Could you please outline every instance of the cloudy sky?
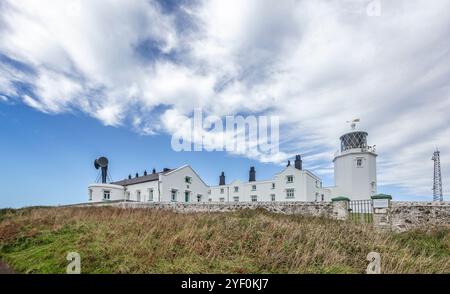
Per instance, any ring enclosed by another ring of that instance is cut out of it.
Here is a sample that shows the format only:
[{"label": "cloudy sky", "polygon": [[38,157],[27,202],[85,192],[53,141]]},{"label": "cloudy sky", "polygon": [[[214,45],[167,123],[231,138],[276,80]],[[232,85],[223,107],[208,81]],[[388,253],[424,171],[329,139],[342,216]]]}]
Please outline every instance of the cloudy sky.
[{"label": "cloudy sky", "polygon": [[[357,117],[361,118],[360,128],[369,132],[369,144],[377,144],[379,190],[392,193],[400,199],[431,199],[433,163],[430,159],[436,146],[441,150],[445,193],[450,193],[450,2],[446,0],[421,1],[417,0],[376,1],[356,0],[326,1],[210,0],[206,1],[94,0],[1,0],[0,5],[0,118],[2,129],[3,159],[20,158],[18,146],[37,143],[41,146],[57,143],[41,139],[51,132],[55,138],[69,130],[57,126],[63,120],[103,133],[111,132],[108,142],[117,140],[117,132],[125,132],[130,146],[136,146],[143,140],[161,151],[179,127],[175,122],[191,116],[194,107],[201,107],[206,113],[221,116],[239,114],[277,115],[280,119],[280,154],[265,156],[242,154],[235,159],[246,166],[255,162],[274,172],[293,154],[302,152],[307,167],[332,184],[332,158],[339,145],[338,137],[348,129],[347,120]],[[61,146],[69,155],[85,149],[88,155],[95,153],[78,140]],[[30,143],[22,137],[7,137],[9,133],[33,132],[45,132]],[[224,163],[232,155],[218,152],[204,156]],[[8,191],[14,195],[29,195],[32,190],[19,190],[11,185]],[[84,191],[87,184],[76,183],[68,186],[77,191]],[[15,175],[13,164],[9,173],[4,172],[4,177]],[[130,172],[124,169],[117,172],[119,178]],[[67,156],[65,165],[79,158]],[[56,160],[49,154],[41,153],[52,162]],[[38,173],[45,174],[47,169],[41,166]],[[51,193],[42,187],[39,194]],[[7,183],[17,184],[17,178],[11,179]],[[170,157],[172,150],[167,150],[164,156]],[[114,152],[110,150],[94,149],[99,152]]]}]

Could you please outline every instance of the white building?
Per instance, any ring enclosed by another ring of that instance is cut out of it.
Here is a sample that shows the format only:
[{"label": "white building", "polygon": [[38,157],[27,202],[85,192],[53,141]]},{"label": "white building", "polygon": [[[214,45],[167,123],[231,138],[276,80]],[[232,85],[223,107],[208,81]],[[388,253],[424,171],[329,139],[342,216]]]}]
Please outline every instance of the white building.
[{"label": "white building", "polygon": [[377,193],[376,164],[375,148],[367,145],[367,132],[353,131],[341,136],[341,151],[335,154],[334,165],[335,187],[322,187],[322,180],[310,171],[303,169],[301,157],[297,155],[292,166],[289,161],[287,166],[270,180],[256,180],[256,172],[253,166],[249,172],[249,181],[245,182],[236,180],[226,184],[224,172],[220,175],[219,186],[208,186],[192,168],[188,165],[173,169],[165,169],[160,172],[153,171],[152,173],[134,177],[111,183],[97,183],[89,186],[89,202],[124,200],[143,202],[204,202],[208,201],[221,202],[276,201],[331,201],[333,197],[343,196],[355,200],[368,199]]}]

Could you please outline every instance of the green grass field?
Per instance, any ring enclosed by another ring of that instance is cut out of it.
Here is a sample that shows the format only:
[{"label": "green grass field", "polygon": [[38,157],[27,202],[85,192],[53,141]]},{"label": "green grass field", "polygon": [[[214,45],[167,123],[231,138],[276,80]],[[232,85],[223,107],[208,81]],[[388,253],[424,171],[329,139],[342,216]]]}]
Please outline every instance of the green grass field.
[{"label": "green grass field", "polygon": [[450,273],[450,230],[442,229],[396,233],[375,231],[371,226],[319,218],[279,215],[260,210],[223,213],[210,213],[182,214],[169,211],[140,209],[126,210],[108,207],[86,208],[35,208],[16,210],[0,210],[0,259],[9,264],[18,273],[64,273],[67,265],[66,256],[68,252],[77,251],[81,256],[81,273],[364,273],[367,266],[366,255],[372,251],[381,253],[382,273]]}]

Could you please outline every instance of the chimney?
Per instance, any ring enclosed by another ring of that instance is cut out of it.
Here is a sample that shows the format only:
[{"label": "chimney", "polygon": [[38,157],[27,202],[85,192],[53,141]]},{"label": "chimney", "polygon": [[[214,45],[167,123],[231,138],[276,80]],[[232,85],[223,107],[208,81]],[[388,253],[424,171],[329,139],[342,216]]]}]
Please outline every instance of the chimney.
[{"label": "chimney", "polygon": [[225,185],[225,176],[224,172],[222,172],[219,178],[219,185]]},{"label": "chimney", "polygon": [[249,174],[249,182],[253,182],[256,181],[256,174],[255,167],[252,166],[250,169]]},{"label": "chimney", "polygon": [[131,174],[129,174],[128,179],[131,179],[132,178]]},{"label": "chimney", "polygon": [[144,174],[144,176],[147,176],[147,171],[145,169]]},{"label": "chimney", "polygon": [[292,164],[291,163],[290,160],[288,160],[287,168],[288,167]]},{"label": "chimney", "polygon": [[302,170],[302,162],[301,157],[300,155],[296,155],[295,160],[295,168],[301,170]]},{"label": "chimney", "polygon": [[137,174],[136,172],[136,178],[140,177],[139,176],[138,172]]},{"label": "chimney", "polygon": [[155,168],[153,168],[152,173],[155,174],[156,172]]}]

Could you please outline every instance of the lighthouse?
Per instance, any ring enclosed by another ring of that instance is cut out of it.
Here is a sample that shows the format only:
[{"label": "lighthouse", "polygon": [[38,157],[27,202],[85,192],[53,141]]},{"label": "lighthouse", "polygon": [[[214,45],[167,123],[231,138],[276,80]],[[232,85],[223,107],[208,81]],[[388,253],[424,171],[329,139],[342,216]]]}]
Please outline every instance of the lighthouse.
[{"label": "lighthouse", "polygon": [[353,200],[367,200],[373,195],[377,194],[377,186],[376,161],[377,155],[375,151],[375,146],[368,146],[367,141],[368,132],[356,130],[356,124],[360,119],[356,119],[351,122],[351,131],[341,136],[340,141],[341,145],[340,152],[336,153],[333,161],[334,165],[335,185],[335,193],[341,196],[345,196]]}]

